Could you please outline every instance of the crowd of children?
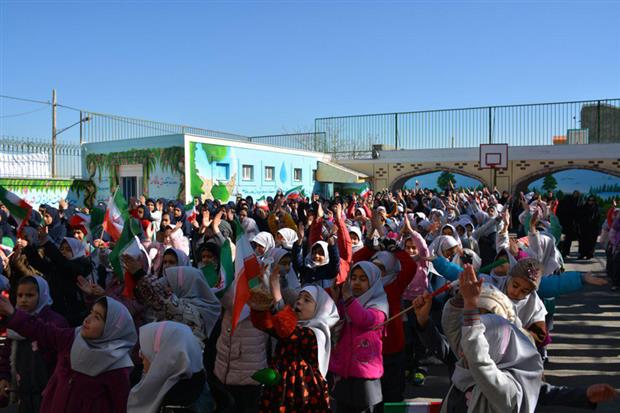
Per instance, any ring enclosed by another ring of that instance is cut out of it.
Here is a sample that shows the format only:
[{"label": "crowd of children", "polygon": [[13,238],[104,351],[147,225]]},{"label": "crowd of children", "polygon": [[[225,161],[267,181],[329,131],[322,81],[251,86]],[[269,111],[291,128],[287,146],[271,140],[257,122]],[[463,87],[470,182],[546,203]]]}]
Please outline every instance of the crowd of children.
[{"label": "crowd of children", "polygon": [[[279,194],[263,203],[240,197],[232,203],[196,199],[189,210],[182,202],[148,198],[132,199],[122,214],[136,245],[117,251],[122,238],[95,225],[93,217],[104,214],[108,206],[100,203],[94,212],[60,203],[61,209],[42,204],[24,222],[3,205],[0,209],[1,270],[0,325],[7,333],[0,346],[0,404],[16,403],[18,412],[382,412],[385,403],[402,402],[407,381],[423,386],[426,373],[424,360],[433,355],[450,366],[451,388],[443,399],[442,412],[533,412],[540,405],[594,406],[619,396],[612,387],[602,383],[585,389],[558,388],[544,382],[544,364],[553,326],[553,298],[589,285],[605,285],[606,279],[564,269],[563,261],[577,232],[570,212],[581,208],[589,225],[581,232],[579,258],[590,259],[599,232],[598,207],[589,199],[583,208],[573,194],[561,202],[533,194],[514,196],[492,190],[433,191],[417,189],[325,198],[314,194],[309,198]],[[600,239],[607,254],[607,267],[613,286],[620,286],[620,210],[614,206],[607,212]],[[237,306],[250,267],[258,271],[241,310]]]}]

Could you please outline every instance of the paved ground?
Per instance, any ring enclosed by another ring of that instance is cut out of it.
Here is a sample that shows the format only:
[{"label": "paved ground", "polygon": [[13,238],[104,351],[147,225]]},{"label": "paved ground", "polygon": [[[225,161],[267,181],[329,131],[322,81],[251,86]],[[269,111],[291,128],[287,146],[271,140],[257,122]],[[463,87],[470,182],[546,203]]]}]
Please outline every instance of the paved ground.
[{"label": "paved ground", "polygon": [[[550,362],[545,369],[545,377],[548,382],[555,385],[576,386],[587,386],[596,383],[608,383],[620,390],[620,292],[613,292],[607,287],[596,287],[586,286],[582,291],[561,297],[557,300],[555,322],[555,328],[552,334],[553,342],[549,347]],[[407,386],[406,398],[425,397],[441,398],[446,394],[449,384],[446,367],[441,366],[431,366],[428,378],[424,387]],[[596,256],[588,262],[578,261],[568,258],[566,264],[567,270],[590,271],[597,275],[605,276],[604,267],[605,259],[602,250],[598,250]],[[620,413],[620,400],[614,402],[599,405],[596,412]],[[565,407],[561,408],[539,410],[543,412],[569,412],[588,411]]]}]

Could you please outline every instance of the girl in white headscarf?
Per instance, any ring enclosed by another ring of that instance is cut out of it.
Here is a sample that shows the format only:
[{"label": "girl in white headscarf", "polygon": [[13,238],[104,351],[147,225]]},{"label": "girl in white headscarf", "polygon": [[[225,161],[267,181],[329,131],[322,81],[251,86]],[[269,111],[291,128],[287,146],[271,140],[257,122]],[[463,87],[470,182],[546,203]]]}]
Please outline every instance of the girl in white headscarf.
[{"label": "girl in white headscarf", "polygon": [[270,278],[271,289],[275,302],[276,313],[272,315],[271,311],[257,311],[252,309],[251,318],[255,327],[265,331],[279,340],[270,367],[278,372],[282,378],[278,386],[268,386],[264,388],[259,411],[269,412],[282,410],[287,411],[299,410],[316,412],[329,410],[329,395],[326,377],[329,364],[331,348],[331,338],[330,329],[339,319],[337,308],[331,297],[319,286],[309,285],[302,288],[293,308],[284,305],[280,288],[280,274],[276,271],[272,271]]},{"label": "girl in white headscarf", "polygon": [[329,370],[334,374],[336,383],[334,394],[337,405],[337,411],[363,411],[372,408],[382,401],[381,378],[384,373],[382,352],[383,344],[384,327],[379,327],[387,318],[389,314],[388,300],[383,287],[380,270],[373,262],[361,261],[352,266],[348,279],[343,286],[333,288],[333,297],[339,297],[342,293],[342,299],[338,304],[339,313],[344,322],[338,343],[332,353]]},{"label": "girl in white headscarf", "polygon": [[[8,342],[0,349],[0,359],[7,361],[0,364],[0,397],[4,399],[9,396],[5,389],[9,387],[11,381],[16,383],[16,401],[19,405],[19,411],[39,411],[42,397],[41,395],[56,365],[56,355],[52,348],[46,348],[21,336],[14,331],[9,329],[7,333]],[[40,276],[27,276],[20,279],[16,293],[16,308],[35,316],[42,321],[60,328],[70,327],[67,322],[61,315],[51,310],[52,301],[47,282]]]},{"label": "girl in white headscarf", "polygon": [[47,324],[35,317],[13,307],[8,299],[0,296],[0,315],[8,316],[7,327],[30,340],[36,341],[38,346],[55,349],[58,355],[58,363],[43,395],[40,412],[45,413],[61,412],[118,413],[125,412],[130,388],[129,373],[133,365],[129,353],[135,344],[137,336],[132,317],[126,307],[117,301],[109,297],[102,298],[95,303],[81,326],[76,328],[59,328],[51,324]]},{"label": "girl in white headscarf", "polygon": [[280,283],[284,299],[286,304],[293,305],[298,295],[299,290],[301,287],[298,276],[293,268],[291,261],[292,259],[291,253],[285,249],[276,247],[269,251],[268,256],[273,261],[271,265],[273,270],[277,270],[280,275]]},{"label": "girl in white headscarf", "polygon": [[290,228],[280,228],[277,232],[275,241],[276,245],[286,250],[291,251],[294,243],[298,240],[297,232]]},{"label": "girl in white headscarf", "polygon": [[267,252],[271,249],[275,247],[275,242],[273,237],[271,233],[263,231],[259,233],[251,239],[251,243],[255,251],[255,253],[260,259],[266,256]]},{"label": "girl in white headscarf", "polygon": [[197,400],[201,393],[205,382],[205,373],[203,368],[202,349],[189,327],[183,324],[172,321],[165,321],[146,324],[140,328],[140,355],[144,364],[144,370],[142,378],[138,384],[133,387],[129,395],[127,413],[156,413],[166,406],[189,406]]}]

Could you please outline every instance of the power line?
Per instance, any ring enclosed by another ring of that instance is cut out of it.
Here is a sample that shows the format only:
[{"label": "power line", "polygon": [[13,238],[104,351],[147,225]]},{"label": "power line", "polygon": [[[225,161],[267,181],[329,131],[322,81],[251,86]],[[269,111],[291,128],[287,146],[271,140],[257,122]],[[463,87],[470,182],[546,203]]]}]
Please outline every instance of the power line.
[{"label": "power line", "polygon": [[9,118],[22,116],[48,109],[46,108],[48,107],[43,107],[34,110],[20,113],[5,115],[0,115],[0,118]]},{"label": "power line", "polygon": [[10,99],[14,100],[21,101],[36,103],[42,104],[51,105],[51,102],[31,99],[5,95],[0,95],[0,98]]}]

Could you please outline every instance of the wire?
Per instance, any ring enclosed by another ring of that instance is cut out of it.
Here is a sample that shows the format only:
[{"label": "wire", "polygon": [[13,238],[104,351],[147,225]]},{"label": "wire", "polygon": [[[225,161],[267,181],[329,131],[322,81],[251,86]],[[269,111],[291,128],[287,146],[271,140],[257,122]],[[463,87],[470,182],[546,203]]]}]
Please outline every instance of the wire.
[{"label": "wire", "polygon": [[9,118],[21,116],[30,114],[44,110],[45,110],[49,109],[47,107],[43,107],[34,110],[20,113],[5,115],[0,115],[0,118]]},{"label": "wire", "polygon": [[47,101],[36,100],[32,99],[22,98],[12,96],[4,95],[0,95],[0,98],[3,98],[15,100],[29,102],[42,104],[51,105],[51,102]]}]

